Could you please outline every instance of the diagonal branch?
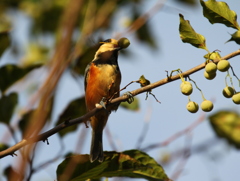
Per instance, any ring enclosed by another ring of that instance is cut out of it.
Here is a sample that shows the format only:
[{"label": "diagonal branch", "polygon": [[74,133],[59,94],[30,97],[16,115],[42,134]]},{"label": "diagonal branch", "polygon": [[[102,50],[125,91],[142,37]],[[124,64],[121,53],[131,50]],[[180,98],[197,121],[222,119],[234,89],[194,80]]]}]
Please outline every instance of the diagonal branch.
[{"label": "diagonal branch", "polygon": [[[26,135],[29,137],[32,136],[32,139],[25,139],[15,145],[19,145],[21,149],[23,143],[28,143],[29,141],[34,142],[33,138],[36,138],[46,123],[49,113],[51,109],[51,101],[52,95],[56,88],[58,81],[61,77],[64,71],[69,64],[71,59],[69,55],[71,49],[72,37],[74,30],[76,26],[78,15],[80,11],[83,4],[84,0],[70,0],[67,4],[62,15],[60,24],[59,25],[58,32],[59,38],[57,43],[56,41],[56,46],[55,51],[51,59],[49,66],[49,73],[45,81],[38,91],[35,96],[31,103],[36,103],[37,99],[39,102],[37,109],[34,113],[32,117],[33,122],[30,123],[27,127]],[[27,160],[33,149],[32,145],[28,146],[30,147],[26,147],[26,149],[22,155],[22,159],[18,164],[18,171],[20,174],[20,176],[12,173],[9,180],[24,180],[26,170],[28,162]]]},{"label": "diagonal branch", "polygon": [[[34,137],[26,138],[21,141],[15,145],[5,150],[0,152],[0,158],[6,157],[6,156],[10,155],[14,156],[14,152],[27,145],[32,144],[39,141],[43,141],[47,140],[47,138],[68,127],[72,125],[73,125],[85,122],[85,121],[89,120],[90,117],[94,115],[101,110],[104,109],[103,107],[99,105],[99,106],[95,108],[86,114],[80,117],[70,120],[68,120],[60,124],[46,132]],[[132,91],[131,92],[132,95],[135,96],[142,93],[146,92],[152,89],[154,89],[163,85],[179,79],[180,79],[179,75],[176,75],[171,77],[165,78],[149,85]],[[182,76],[186,77],[198,71],[199,71],[205,67],[205,63],[203,63],[199,65],[182,73]],[[114,104],[118,104],[121,102],[127,101],[128,100],[128,96],[127,95],[123,95],[123,96],[111,100],[107,106]],[[227,60],[234,57],[238,55],[240,55],[240,49],[223,57],[221,58]],[[218,60],[214,62],[216,63],[220,60]]]},{"label": "diagonal branch", "polygon": [[116,35],[116,37],[117,39],[127,34],[129,34],[133,32],[135,32],[139,29],[145,24],[146,24],[147,21],[149,21],[149,19],[155,15],[164,5],[165,1],[164,2],[160,0],[161,1],[157,1],[156,5],[155,3],[154,5],[149,11],[139,17],[132,23],[128,29],[123,32]]}]

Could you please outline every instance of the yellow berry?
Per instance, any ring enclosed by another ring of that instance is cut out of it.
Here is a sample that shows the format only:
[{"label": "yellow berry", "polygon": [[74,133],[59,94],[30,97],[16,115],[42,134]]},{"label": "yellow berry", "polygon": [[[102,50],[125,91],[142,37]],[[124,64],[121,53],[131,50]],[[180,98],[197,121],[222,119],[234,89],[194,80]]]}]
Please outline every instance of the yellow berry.
[{"label": "yellow berry", "polygon": [[240,104],[240,92],[238,92],[232,96],[232,99],[235,104]]},{"label": "yellow berry", "polygon": [[208,100],[204,100],[201,104],[201,109],[205,112],[210,112],[213,108],[213,103],[212,102]]},{"label": "yellow berry", "polygon": [[126,48],[130,45],[130,41],[126,38],[122,38],[118,40],[118,46],[122,48]]},{"label": "yellow berry", "polygon": [[205,71],[210,74],[216,72],[217,68],[217,65],[215,63],[211,62],[209,62],[205,67]]},{"label": "yellow berry", "polygon": [[210,54],[210,59],[213,60],[220,59],[220,54],[218,52],[214,52]]},{"label": "yellow berry", "polygon": [[222,72],[224,72],[228,70],[230,66],[230,63],[226,60],[220,60],[217,65],[217,69]]},{"label": "yellow berry", "polygon": [[193,90],[192,85],[190,82],[186,81],[182,82],[180,86],[181,90],[181,92],[185,95],[190,95],[191,94]]},{"label": "yellow berry", "polygon": [[204,75],[206,79],[211,80],[215,78],[216,76],[216,72],[210,73],[209,73],[205,71],[204,70]]},{"label": "yellow berry", "polygon": [[224,88],[222,92],[223,96],[227,98],[230,98],[234,95],[235,91],[232,87],[231,87],[228,86]]},{"label": "yellow berry", "polygon": [[180,87],[181,89],[184,85],[188,84],[191,85],[191,83],[187,81],[185,81],[181,83]]},{"label": "yellow berry", "polygon": [[188,102],[188,103],[186,107],[188,111],[192,113],[196,113],[198,111],[199,107],[197,103],[192,101]]}]

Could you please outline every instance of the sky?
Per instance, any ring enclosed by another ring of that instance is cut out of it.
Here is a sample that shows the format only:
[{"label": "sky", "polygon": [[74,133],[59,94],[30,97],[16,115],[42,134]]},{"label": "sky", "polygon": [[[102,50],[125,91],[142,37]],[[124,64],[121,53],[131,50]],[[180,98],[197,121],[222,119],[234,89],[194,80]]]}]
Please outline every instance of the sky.
[{"label": "sky", "polygon": [[[227,99],[222,96],[222,90],[225,86],[225,73],[218,73],[216,78],[211,81],[204,79],[202,70],[190,76],[203,91],[205,98],[214,101],[214,107],[213,111],[209,113],[205,113],[200,110],[195,114],[189,113],[185,108],[188,101],[187,97],[181,94],[180,89],[181,80],[175,81],[155,89],[152,91],[161,102],[161,105],[150,96],[145,101],[145,93],[137,96],[140,101],[140,109],[136,112],[128,111],[120,107],[117,112],[111,114],[107,126],[105,130],[110,130],[113,139],[118,151],[122,151],[136,148],[137,142],[143,130],[147,128],[147,132],[141,144],[141,149],[151,144],[160,143],[166,140],[173,135],[183,130],[188,127],[202,116],[205,116],[205,120],[188,134],[181,136],[166,146],[146,151],[148,154],[160,162],[161,158],[163,154],[170,154],[182,149],[190,144],[191,148],[215,139],[214,145],[202,152],[194,153],[187,159],[185,165],[181,165],[181,157],[174,160],[167,165],[163,165],[167,175],[171,178],[179,166],[183,166],[183,173],[178,177],[177,181],[200,181],[204,180],[209,181],[223,181],[227,180],[238,181],[240,161],[239,151],[231,147],[223,140],[217,139],[207,119],[208,116],[222,109],[231,109],[239,112],[239,106],[233,104],[231,99]],[[202,9],[200,5],[194,8],[189,6],[184,6],[177,4],[173,1],[169,0],[161,10],[148,21],[153,26],[153,33],[158,43],[158,49],[154,50],[136,40],[135,34],[125,35],[131,41],[131,45],[127,48],[131,52],[130,56],[119,55],[119,63],[122,74],[122,79],[121,88],[143,75],[153,83],[166,77],[165,70],[170,71],[180,68],[183,72],[204,62],[203,56],[207,53],[205,50],[196,48],[188,44],[182,42],[179,37],[179,13],[183,14],[185,19],[189,20],[196,32],[202,34],[206,39],[207,46],[210,51],[219,50],[221,55],[224,56],[239,49],[239,46],[233,42],[225,43],[230,38],[230,34],[236,31],[221,24],[210,24],[206,18],[202,16]],[[73,81],[69,72],[66,72],[60,82],[57,98],[57,106],[52,117],[56,119],[69,101],[74,99],[84,94],[83,81]],[[80,136],[85,127],[81,126],[78,131],[70,134],[65,137],[64,142],[67,146],[64,151],[75,151],[84,154],[89,154],[91,130],[87,129],[86,140],[83,148],[76,148],[76,144],[80,140],[75,138]],[[53,157],[57,154],[60,149],[58,137],[55,135],[49,138],[50,146],[40,142],[38,157],[36,164]],[[55,180],[56,166],[63,160],[58,160],[57,162],[47,167],[32,178],[33,181],[48,180]],[[117,14],[114,28],[112,32],[105,33],[106,39],[113,37],[120,31],[123,30],[122,22],[127,19],[131,12],[122,11]],[[239,2],[234,0],[228,0],[227,2],[230,8],[240,15]],[[230,60],[230,62],[238,76],[240,66],[239,57],[235,57]],[[155,0],[149,0],[140,5],[144,12],[148,11],[155,3]],[[195,88],[190,98],[200,104],[202,100],[201,94]],[[103,138],[104,150],[113,150],[108,140],[106,131]],[[9,157],[0,163],[0,167],[4,167],[7,163],[17,161]],[[133,84],[128,87],[126,91],[131,91],[139,88],[139,84]],[[239,91],[238,85],[234,78],[235,88]]]}]

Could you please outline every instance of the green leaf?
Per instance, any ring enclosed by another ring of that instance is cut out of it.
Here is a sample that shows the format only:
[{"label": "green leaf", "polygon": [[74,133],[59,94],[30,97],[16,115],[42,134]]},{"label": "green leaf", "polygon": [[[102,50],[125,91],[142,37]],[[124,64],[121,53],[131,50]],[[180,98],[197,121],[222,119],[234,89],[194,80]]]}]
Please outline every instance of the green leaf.
[{"label": "green leaf", "polygon": [[23,65],[27,67],[28,66],[39,64],[46,64],[46,63],[48,59],[49,48],[46,47],[46,46],[35,43],[30,43],[27,48],[27,52],[21,60],[22,64]]},{"label": "green leaf", "polygon": [[232,10],[230,10],[228,4],[224,2],[218,2],[215,0],[210,0],[205,2],[202,0],[200,0],[201,4],[203,8],[203,15],[208,19],[211,24],[218,23],[220,23],[226,25],[227,27],[231,27],[237,29],[239,29],[239,26],[237,20],[237,14]]},{"label": "green leaf", "polygon": [[198,48],[200,48],[204,49],[208,51],[208,50],[205,43],[205,37],[203,35],[196,33],[194,29],[192,27],[189,21],[184,19],[184,16],[181,14],[179,14],[180,18],[180,23],[179,27],[180,37],[184,43],[189,43],[194,46]]},{"label": "green leaf", "polygon": [[[136,34],[137,38],[142,42],[147,44],[148,45],[152,48],[156,50],[157,50],[158,46],[156,42],[156,40],[154,36],[154,32],[153,34],[150,24],[149,26],[149,23],[144,23],[138,30],[137,28]],[[138,12],[137,8],[133,7],[133,20],[135,20],[141,16],[141,14],[142,13]],[[134,30],[134,27],[133,28]]]},{"label": "green leaf", "polygon": [[3,143],[0,143],[0,152],[7,149],[8,147],[9,149],[9,146]]},{"label": "green leaf", "polygon": [[0,32],[0,43],[1,41],[0,46],[0,58],[1,56],[4,52],[10,45],[10,41],[9,32],[7,31],[3,32]]},{"label": "green leaf", "polygon": [[17,93],[12,93],[8,95],[3,95],[0,100],[0,122],[7,124],[9,124],[10,121],[16,105],[17,105],[18,101],[18,97]]},{"label": "green leaf", "polygon": [[140,106],[139,103],[139,99],[135,97],[134,96],[134,101],[130,104],[127,102],[121,102],[120,106],[125,109],[132,111],[138,111]]},{"label": "green leaf", "polygon": [[237,112],[229,111],[220,111],[214,114],[209,117],[210,122],[213,129],[217,135],[218,137],[226,139],[228,142],[237,148],[240,149],[240,116]]},{"label": "green leaf", "polygon": [[232,41],[234,41],[238,44],[240,44],[240,30],[236,31],[235,33],[231,34],[231,38],[225,43]]},{"label": "green leaf", "polygon": [[[79,117],[85,114],[86,113],[85,98],[83,97],[79,98],[78,98],[70,102],[62,113],[59,117],[57,122],[56,125],[60,124],[65,121],[74,118]],[[60,131],[59,134],[62,137],[69,133],[70,133],[76,130],[78,125],[74,125]]]},{"label": "green leaf", "polygon": [[32,70],[41,66],[40,64],[36,65],[32,65],[28,67],[19,67],[16,65],[9,64],[0,68],[0,90],[3,92],[13,84],[17,81],[22,78],[28,73]]},{"label": "green leaf", "polygon": [[[34,19],[33,24],[33,31],[37,33],[40,32],[52,33],[55,32],[59,24],[61,17],[62,12],[63,14],[64,5],[66,5],[66,3],[64,3],[64,0],[62,5],[58,5],[53,2],[55,1],[49,1],[48,8],[44,8],[44,3],[43,3],[36,1],[34,2],[36,3],[29,3],[30,9],[32,5],[36,7],[34,8],[38,8],[37,11],[40,11],[36,14],[38,15],[32,15]],[[49,17],[51,17],[55,20],[53,22]],[[27,2],[26,5],[28,5]],[[40,5],[40,9],[39,7]],[[36,12],[36,10],[34,11]]]},{"label": "green leaf", "polygon": [[158,47],[157,42],[156,44],[156,39],[154,38],[152,30],[151,31],[150,27],[148,23],[146,24],[145,24],[139,28],[136,32],[137,38],[141,41],[148,44],[150,47],[156,50]]},{"label": "green leaf", "polygon": [[[70,180],[73,181],[83,181],[89,179],[98,179],[102,177],[123,177],[138,178],[142,178],[146,179],[150,181],[170,181],[170,180],[165,173],[163,169],[155,160],[145,153],[138,150],[128,150],[130,151],[118,152],[104,152],[104,160],[102,163],[96,162],[91,163],[89,160],[89,155],[79,155],[71,156],[67,158],[58,166],[57,171],[57,180],[60,181]],[[71,173],[70,175],[67,168],[71,168]]]}]

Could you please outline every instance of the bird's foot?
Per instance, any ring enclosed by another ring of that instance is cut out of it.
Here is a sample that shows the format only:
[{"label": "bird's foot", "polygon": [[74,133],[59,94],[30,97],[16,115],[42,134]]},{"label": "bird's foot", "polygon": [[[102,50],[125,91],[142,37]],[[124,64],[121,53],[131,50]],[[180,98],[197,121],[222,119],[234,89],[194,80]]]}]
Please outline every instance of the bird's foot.
[{"label": "bird's foot", "polygon": [[105,109],[106,109],[106,105],[107,101],[106,97],[103,97],[99,104],[96,104],[96,107],[100,106],[99,105],[103,107]]},{"label": "bird's foot", "polygon": [[128,97],[127,101],[130,105],[134,100],[134,97],[131,92],[127,91],[129,92],[124,93],[123,95],[127,96]]}]

